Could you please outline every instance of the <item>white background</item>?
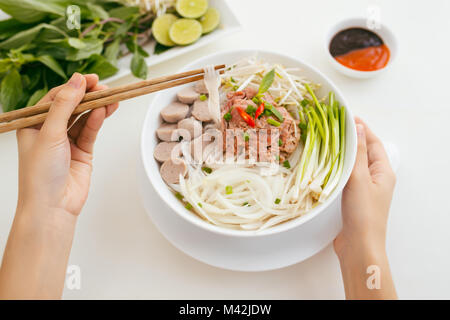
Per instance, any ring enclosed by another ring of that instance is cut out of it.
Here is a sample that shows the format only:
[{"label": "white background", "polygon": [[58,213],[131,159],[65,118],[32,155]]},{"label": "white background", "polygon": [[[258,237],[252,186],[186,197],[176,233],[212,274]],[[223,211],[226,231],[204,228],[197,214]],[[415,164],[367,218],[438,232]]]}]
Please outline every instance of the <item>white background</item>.
[{"label": "white background", "polygon": [[[194,59],[223,49],[246,48],[275,50],[301,58],[319,68],[339,86],[349,102],[353,112],[364,118],[382,138],[397,143],[401,153],[401,164],[390,216],[387,246],[394,278],[400,298],[450,298],[450,259],[449,255],[450,239],[449,165],[450,117],[449,72],[450,1],[444,0],[416,1],[344,0],[228,0],[246,30],[241,33],[150,69],[150,77],[172,73]],[[147,217],[138,194],[136,174],[141,126],[151,95],[122,103],[117,113],[107,121],[96,145],[93,179],[89,198],[80,218],[75,236],[70,263],[80,265],[82,273],[82,288],[78,291],[65,290],[64,297],[69,299],[88,298],[205,298],[342,299],[344,294],[338,261],[331,246],[304,262],[281,270],[257,273],[246,273],[226,271],[205,265],[183,254],[166,241]],[[329,27],[344,17],[364,15],[369,4],[381,7],[382,21],[392,28],[399,40],[399,54],[391,69],[377,78],[368,80],[353,80],[335,72],[325,58],[323,38]],[[14,132],[0,135],[0,255],[5,246],[17,199],[17,150]],[[112,85],[134,81],[130,76]]]}]

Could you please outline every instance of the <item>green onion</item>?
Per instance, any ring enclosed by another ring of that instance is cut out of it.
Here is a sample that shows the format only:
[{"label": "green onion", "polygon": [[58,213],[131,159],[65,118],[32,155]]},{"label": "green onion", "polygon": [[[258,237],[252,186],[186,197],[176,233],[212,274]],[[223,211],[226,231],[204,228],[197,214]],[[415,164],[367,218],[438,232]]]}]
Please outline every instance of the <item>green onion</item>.
[{"label": "green onion", "polygon": [[248,202],[244,202],[242,205],[242,206],[246,206],[250,204]]},{"label": "green onion", "polygon": [[288,160],[285,160],[283,163],[283,165],[285,168],[290,169],[291,168],[290,164]]},{"label": "green onion", "polygon": [[176,198],[180,200],[182,200],[183,199],[183,195],[181,193],[177,192],[176,191],[175,196]]},{"label": "green onion", "polygon": [[279,127],[281,125],[280,122],[277,121],[271,118],[268,118],[267,120],[267,124],[268,123],[274,126]]},{"label": "green onion", "polygon": [[279,204],[281,201],[281,199],[277,198],[276,197],[275,204]]},{"label": "green onion", "polygon": [[226,112],[228,113],[224,114],[224,116],[223,116],[226,121],[229,122],[232,118],[232,116],[230,112]]},{"label": "green onion", "polygon": [[256,96],[252,98],[252,101],[257,105],[261,104],[260,103],[260,101],[259,100]]},{"label": "green onion", "polygon": [[187,210],[191,210],[193,207],[190,203],[186,203],[185,206],[185,207]]},{"label": "green onion", "polygon": [[283,141],[280,139],[279,138],[278,145],[281,146],[283,145]]},{"label": "green onion", "polygon": [[207,96],[203,94],[199,96],[199,99],[202,101],[206,101],[207,100]]},{"label": "green onion", "polygon": [[230,79],[231,82],[236,83],[235,79],[232,77]]},{"label": "green onion", "polygon": [[207,173],[210,174],[212,173],[212,169],[208,167],[202,167],[202,170]]},{"label": "green onion", "polygon": [[236,91],[238,90],[239,86],[235,85],[234,87],[233,85],[233,90]]},{"label": "green onion", "polygon": [[199,201],[198,205],[201,209],[202,207],[202,205]]},{"label": "green onion", "polygon": [[253,106],[252,105],[248,105],[246,109],[246,112],[249,114],[254,115],[254,113],[255,113],[257,109]]},{"label": "green onion", "polygon": [[306,107],[309,103],[310,102],[306,99],[304,99],[301,101],[301,105],[302,107]]},{"label": "green onion", "polygon": [[248,133],[246,132],[244,132],[243,137],[244,137],[244,141],[247,142],[248,142],[250,137]]},{"label": "green onion", "polygon": [[301,121],[298,125],[299,128],[303,130],[306,130],[307,129],[307,125],[305,123],[301,123]]},{"label": "green onion", "polygon": [[279,119],[279,121],[283,122],[284,120],[284,119],[281,113],[271,104],[265,101],[264,102],[265,108],[267,109]]},{"label": "green onion", "polygon": [[227,195],[232,194],[233,190],[232,192],[232,186],[226,186],[225,191],[225,192]]}]

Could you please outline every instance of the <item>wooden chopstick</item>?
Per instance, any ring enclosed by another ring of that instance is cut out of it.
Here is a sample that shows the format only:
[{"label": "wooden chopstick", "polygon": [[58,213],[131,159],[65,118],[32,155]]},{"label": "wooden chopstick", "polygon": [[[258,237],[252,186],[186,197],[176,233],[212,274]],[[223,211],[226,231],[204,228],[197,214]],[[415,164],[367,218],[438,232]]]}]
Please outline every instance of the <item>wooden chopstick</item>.
[{"label": "wooden chopstick", "polygon": [[[201,74],[188,77],[180,78],[173,78],[176,76],[182,75],[187,73],[182,74],[158,78],[158,83],[144,86],[140,83],[151,81],[155,81],[156,79],[143,81],[129,85],[93,92],[91,93],[100,93],[96,99],[88,98],[91,100],[85,101],[85,99],[77,106],[72,114],[75,115],[110,104],[143,95],[170,88],[197,81],[203,79],[205,75]],[[44,111],[36,114],[36,109],[27,117],[13,118],[12,121],[0,123],[0,133],[2,133],[27,127],[39,124],[44,122],[48,113]],[[189,71],[190,74],[195,74],[203,71],[203,69]],[[163,82],[159,80],[163,78],[170,78],[169,81]],[[134,89],[123,91],[125,87],[134,87]],[[216,66],[216,70],[225,67],[224,65],[220,66]],[[35,108],[40,105],[18,110],[16,111],[24,110],[30,108]],[[114,92],[110,95],[106,95],[105,91]],[[224,70],[220,70],[220,74],[223,74]],[[120,88],[119,92],[114,90]],[[48,109],[51,104],[46,108]],[[170,79],[176,79],[171,81]]]},{"label": "wooden chopstick", "polygon": [[[104,90],[86,93],[82,101],[83,102],[91,101],[124,92],[127,92],[136,89],[169,81],[196,75],[203,73],[203,69],[197,69],[177,74],[155,78],[134,83],[111,88]],[[8,122],[13,120],[47,112],[51,106],[51,102],[47,102],[24,108],[8,112],[0,115],[0,122]],[[226,68],[225,65],[216,65],[215,70]]]}]

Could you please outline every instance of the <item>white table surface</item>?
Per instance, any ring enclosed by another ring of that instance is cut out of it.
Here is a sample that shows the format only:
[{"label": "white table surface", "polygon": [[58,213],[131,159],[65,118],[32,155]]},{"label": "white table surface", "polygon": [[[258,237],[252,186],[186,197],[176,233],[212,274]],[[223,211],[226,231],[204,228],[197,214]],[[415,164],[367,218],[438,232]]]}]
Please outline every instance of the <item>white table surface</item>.
[{"label": "white table surface", "polygon": [[[366,0],[316,1],[296,0],[228,0],[245,28],[241,33],[150,69],[150,77],[173,73],[192,60],[216,51],[237,48],[255,48],[275,50],[301,58],[325,72],[341,89],[355,113],[366,119],[380,136],[397,144],[401,154],[401,164],[390,216],[387,247],[396,287],[401,298],[449,298],[450,274],[450,225],[449,178],[450,134],[449,63],[450,1]],[[125,102],[115,115],[107,121],[96,145],[93,179],[89,197],[78,223],[69,264],[80,265],[82,274],[81,290],[65,290],[64,299],[116,298],[137,299],[171,298],[278,299],[342,299],[344,294],[338,261],[331,246],[304,262],[284,269],[258,273],[230,272],[205,265],[180,252],[164,239],[147,216],[139,199],[136,172],[141,128],[151,95]],[[326,62],[322,39],[330,26],[342,18],[350,16],[365,16],[367,5],[379,5],[382,21],[391,27],[399,39],[400,50],[396,62],[388,72],[371,80],[354,80],[339,74]],[[17,150],[14,132],[0,135],[0,255],[4,249],[16,206],[17,192]],[[130,77],[112,84],[116,85],[136,80]]]}]

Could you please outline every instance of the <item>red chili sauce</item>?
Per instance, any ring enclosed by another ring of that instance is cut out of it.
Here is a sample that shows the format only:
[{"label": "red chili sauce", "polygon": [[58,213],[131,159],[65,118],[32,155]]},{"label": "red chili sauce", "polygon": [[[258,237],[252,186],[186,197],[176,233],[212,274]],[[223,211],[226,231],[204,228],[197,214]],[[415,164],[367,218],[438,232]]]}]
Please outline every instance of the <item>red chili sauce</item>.
[{"label": "red chili sauce", "polygon": [[361,71],[375,71],[383,68],[388,64],[390,57],[390,49],[384,44],[382,39],[378,35],[371,31],[360,28],[350,28],[339,32],[331,40],[329,48],[331,55],[341,64],[349,68]]}]

